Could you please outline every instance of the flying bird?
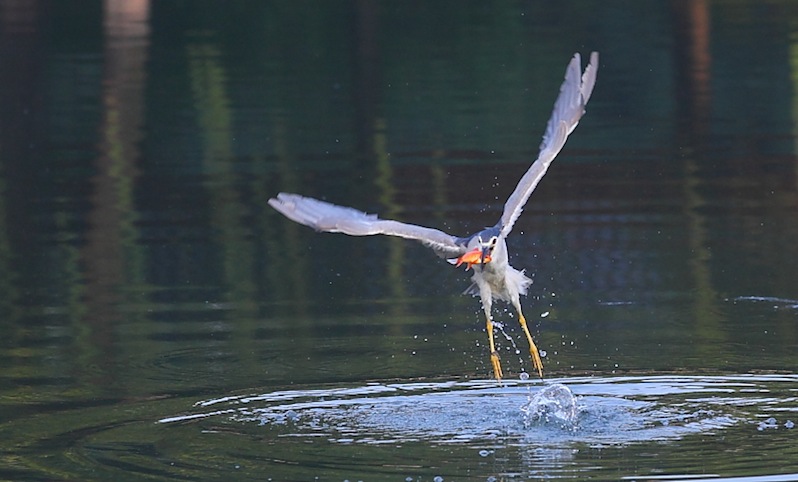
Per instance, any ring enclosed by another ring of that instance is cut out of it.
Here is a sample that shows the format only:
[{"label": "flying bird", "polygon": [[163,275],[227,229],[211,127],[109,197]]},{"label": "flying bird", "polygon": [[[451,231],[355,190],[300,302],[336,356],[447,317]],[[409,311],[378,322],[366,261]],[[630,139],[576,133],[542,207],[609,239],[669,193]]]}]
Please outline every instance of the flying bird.
[{"label": "flying bird", "polygon": [[523,176],[506,202],[501,217],[495,225],[465,237],[457,237],[436,229],[380,218],[375,215],[292,193],[280,193],[269,201],[269,205],[291,220],[321,231],[363,236],[383,234],[419,241],[456,266],[464,264],[473,271],[472,284],[464,293],[479,295],[486,320],[486,326],[489,342],[490,358],[495,378],[500,381],[503,375],[499,355],[495,349],[492,310],[493,299],[511,303],[517,312],[520,325],[528,341],[533,367],[543,379],[543,365],[538,349],[533,340],[521,309],[520,295],[525,295],[532,280],[509,264],[506,240],[528,199],[582,117],[595,84],[599,58],[598,52],[592,52],[587,66],[582,73],[580,54],[576,52],[567,67],[564,80],[543,137],[538,157]]}]

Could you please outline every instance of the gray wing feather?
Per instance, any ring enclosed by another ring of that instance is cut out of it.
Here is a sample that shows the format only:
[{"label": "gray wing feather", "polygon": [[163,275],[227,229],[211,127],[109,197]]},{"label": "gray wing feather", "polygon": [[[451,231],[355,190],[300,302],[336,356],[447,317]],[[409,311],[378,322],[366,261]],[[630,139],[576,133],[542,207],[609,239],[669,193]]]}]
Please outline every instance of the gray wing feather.
[{"label": "gray wing feather", "polygon": [[436,251],[441,256],[455,256],[463,254],[466,250],[461,239],[438,230],[396,221],[379,219],[376,215],[295,194],[279,193],[277,197],[269,200],[269,205],[293,221],[321,231],[346,234],[354,236],[363,236],[383,234],[416,240]]},{"label": "gray wing feather", "polygon": [[597,52],[591,52],[590,61],[583,74],[581,72],[581,59],[579,53],[575,54],[567,68],[565,77],[545,132],[538,157],[521,179],[507,201],[499,224],[502,237],[507,237],[528,199],[546,172],[550,164],[563,147],[569,134],[574,130],[585,111],[585,107],[592,93],[595,83],[599,57]]}]

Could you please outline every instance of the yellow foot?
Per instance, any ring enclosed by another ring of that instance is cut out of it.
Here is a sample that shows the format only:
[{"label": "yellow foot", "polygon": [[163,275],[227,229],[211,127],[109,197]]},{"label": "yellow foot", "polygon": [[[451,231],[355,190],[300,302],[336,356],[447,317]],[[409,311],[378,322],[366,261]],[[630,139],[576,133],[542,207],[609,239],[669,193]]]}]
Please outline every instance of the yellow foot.
[{"label": "yellow foot", "polygon": [[497,352],[493,351],[490,356],[494,372],[495,377],[497,381],[501,381],[502,377],[502,371],[499,358]]},{"label": "yellow foot", "polygon": [[516,306],[519,314],[519,321],[522,328],[527,338],[530,347],[530,351],[532,358],[533,366],[538,372],[540,378],[543,379],[543,366],[541,358],[538,349],[535,344],[529,331],[526,320],[520,310],[520,306]]},{"label": "yellow foot", "polygon": [[541,358],[538,351],[537,347],[533,344],[530,348],[530,354],[531,352],[533,366],[538,372],[540,378],[543,379],[543,366]]}]

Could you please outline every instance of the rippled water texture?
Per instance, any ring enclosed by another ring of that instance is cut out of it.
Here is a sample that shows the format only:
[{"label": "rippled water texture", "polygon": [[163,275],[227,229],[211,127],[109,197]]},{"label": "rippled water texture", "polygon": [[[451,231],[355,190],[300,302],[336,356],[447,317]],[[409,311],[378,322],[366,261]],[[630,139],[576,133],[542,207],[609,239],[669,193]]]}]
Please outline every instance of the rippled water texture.
[{"label": "rippled water texture", "polygon": [[[291,1],[0,0],[0,481],[260,480],[287,481],[499,481],[550,478],[605,480],[727,479],[768,481],[798,479],[798,74],[798,4],[792,0],[464,1],[457,0]],[[463,236],[496,223],[508,196],[535,157],[568,60],[600,51],[597,82],[583,119],[530,198],[507,240],[512,265],[534,279],[521,306],[543,358],[545,383],[533,379],[527,343],[514,310],[495,303],[496,346],[506,378],[502,386],[493,381],[480,300],[462,295],[471,275],[410,240],[317,233],[270,209],[268,200],[280,192],[294,192]]]},{"label": "rippled water texture", "polygon": [[[120,410],[81,409],[105,415],[97,424],[71,427],[57,434],[36,427],[36,418],[18,422],[18,431],[34,429],[41,440],[27,441],[20,455],[30,450],[51,450],[55,456],[42,462],[42,469],[72,473],[90,470],[107,478],[122,472],[144,476],[219,478],[268,474],[273,480],[322,479],[430,480],[437,475],[448,481],[470,476],[481,480],[541,476],[552,477],[641,478],[717,477],[720,472],[756,470],[761,474],[785,472],[798,458],[795,423],[798,418],[798,377],[782,375],[734,376],[636,376],[569,378],[540,382],[508,381],[500,388],[494,381],[448,382],[377,382],[354,386],[335,386],[228,395],[195,401],[189,410],[168,414],[166,410],[188,404],[190,400],[130,401]],[[732,464],[725,459],[728,450],[736,453]],[[65,417],[79,421],[79,414],[66,412]],[[161,419],[149,418],[161,411]]]}]

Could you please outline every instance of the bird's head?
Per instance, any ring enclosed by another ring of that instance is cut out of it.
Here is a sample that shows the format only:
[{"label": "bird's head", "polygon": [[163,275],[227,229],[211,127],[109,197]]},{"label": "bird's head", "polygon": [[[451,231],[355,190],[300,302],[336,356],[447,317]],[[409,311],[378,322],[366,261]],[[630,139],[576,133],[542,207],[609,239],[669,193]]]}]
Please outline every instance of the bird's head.
[{"label": "bird's head", "polygon": [[495,249],[498,243],[498,235],[490,233],[486,233],[486,236],[481,235],[477,235],[474,250],[479,253],[480,259],[479,263],[483,264],[491,261]]},{"label": "bird's head", "polygon": [[466,253],[455,259],[449,261],[458,266],[466,262],[468,270],[473,264],[485,264],[491,262],[493,258],[494,252],[499,244],[499,233],[492,228],[483,231],[472,236],[467,245],[467,249]]}]

